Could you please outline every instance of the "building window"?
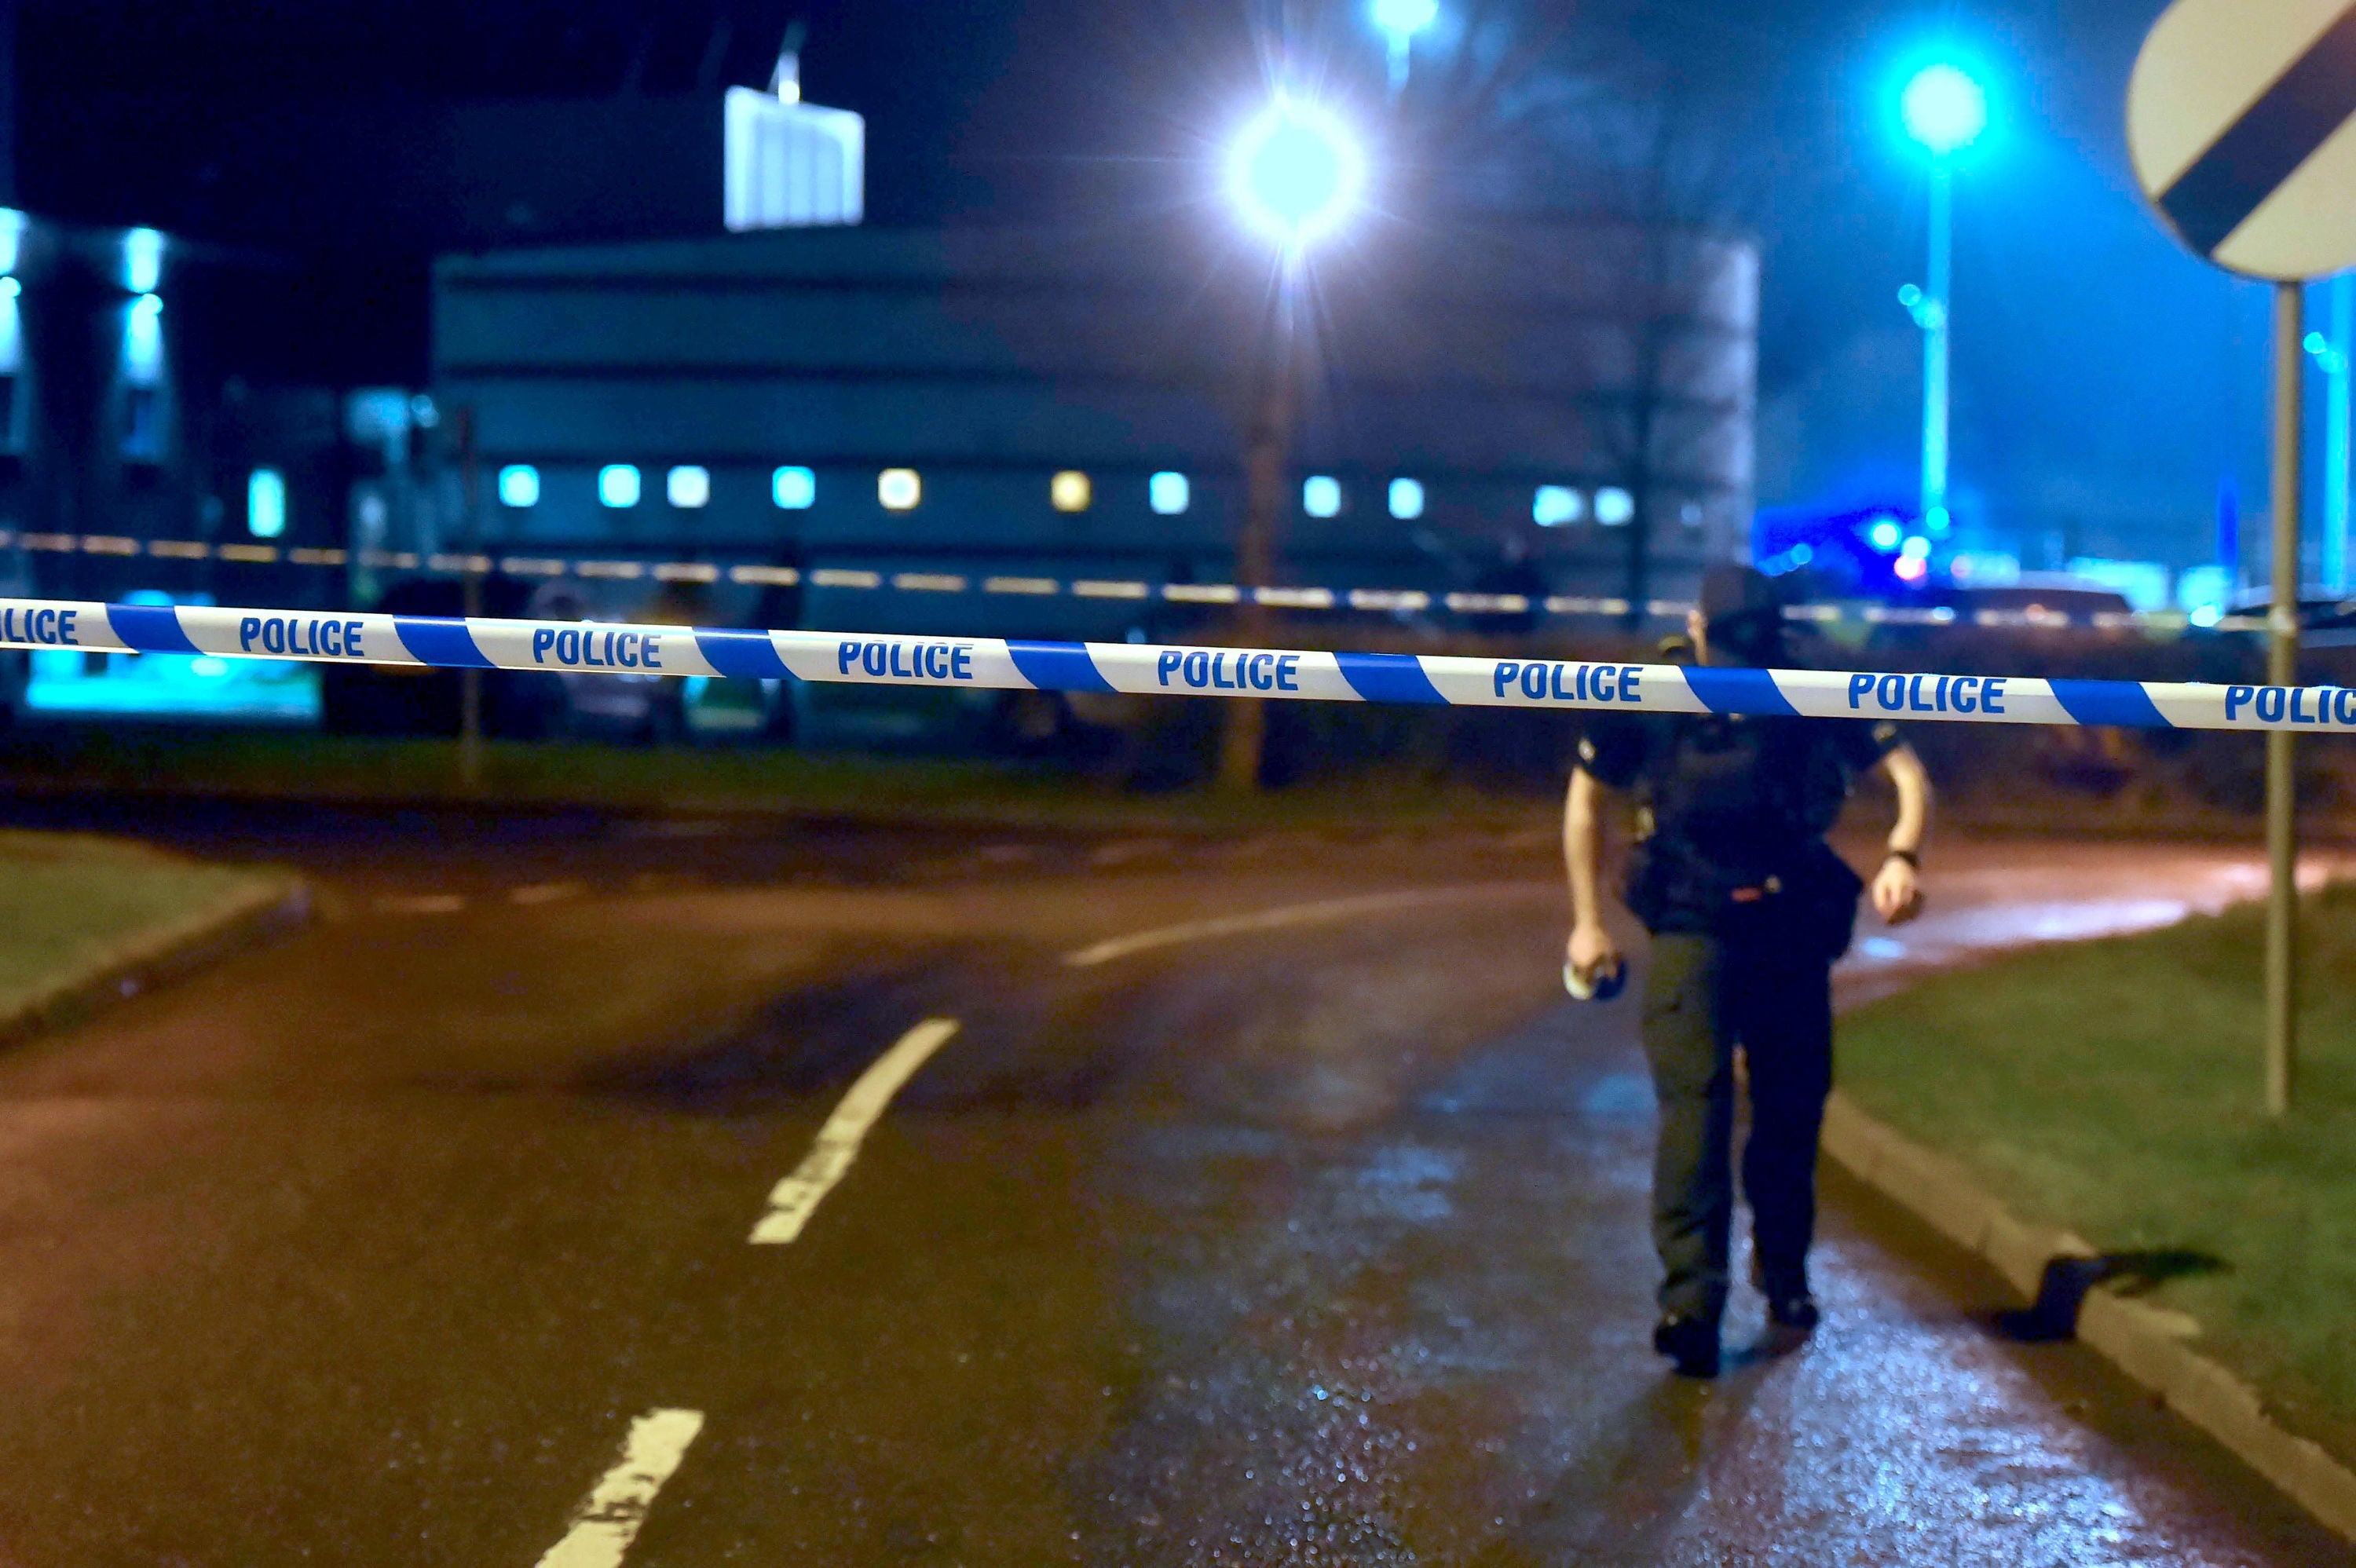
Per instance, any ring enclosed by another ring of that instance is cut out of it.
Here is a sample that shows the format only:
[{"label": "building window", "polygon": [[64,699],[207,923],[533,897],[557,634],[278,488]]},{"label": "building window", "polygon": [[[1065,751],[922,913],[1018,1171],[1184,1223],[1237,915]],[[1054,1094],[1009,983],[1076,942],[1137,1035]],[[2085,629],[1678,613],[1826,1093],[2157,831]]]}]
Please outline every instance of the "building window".
[{"label": "building window", "polygon": [[250,534],[256,538],[275,539],[284,535],[287,522],[287,496],[284,478],[281,470],[262,466],[251,472],[247,488],[247,524]]},{"label": "building window", "polygon": [[155,387],[134,385],[123,389],[122,453],[126,459],[145,463],[160,462],[164,453],[164,422],[161,393]]},{"label": "building window", "polygon": [[666,495],[670,507],[688,509],[700,508],[708,505],[711,494],[711,477],[707,468],[697,465],[680,465],[669,468],[666,476]]},{"label": "building window", "polygon": [[1311,517],[1326,518],[1337,516],[1342,507],[1342,489],[1337,478],[1323,475],[1308,476],[1302,485],[1302,508]]},{"label": "building window", "polygon": [[1580,521],[1585,515],[1585,501],[1580,491],[1567,486],[1547,485],[1536,487],[1532,505],[1532,519],[1538,527],[1548,528],[1563,527]]},{"label": "building window", "polygon": [[1411,478],[1400,477],[1392,479],[1388,487],[1388,510],[1393,517],[1403,520],[1421,517],[1425,507],[1424,488],[1420,482]]},{"label": "building window", "polygon": [[1155,514],[1164,516],[1181,515],[1188,510],[1191,499],[1189,480],[1183,473],[1166,471],[1154,473],[1149,480],[1149,504]]},{"label": "building window", "polygon": [[887,509],[896,511],[911,510],[917,506],[921,497],[921,482],[916,471],[910,468],[889,468],[879,473],[877,489],[879,503]]},{"label": "building window", "polygon": [[1055,510],[1066,513],[1078,513],[1087,510],[1092,501],[1092,483],[1088,475],[1082,471],[1067,470],[1056,473],[1050,482],[1050,499]]},{"label": "building window", "polygon": [[1632,520],[1634,513],[1634,503],[1631,493],[1622,488],[1608,487],[1597,492],[1595,499],[1595,514],[1597,521],[1606,527],[1624,526]]},{"label": "building window", "polygon": [[640,503],[642,493],[641,475],[637,467],[628,464],[609,464],[600,469],[597,483],[598,497],[605,507],[617,508],[634,507]]},{"label": "building window", "polygon": [[529,508],[537,505],[541,496],[541,478],[537,468],[529,464],[509,464],[499,468],[497,478],[497,492],[501,504],[511,508]]},{"label": "building window", "polygon": [[808,509],[815,504],[815,473],[806,466],[779,466],[773,473],[772,493],[775,504],[778,508],[790,510]]}]

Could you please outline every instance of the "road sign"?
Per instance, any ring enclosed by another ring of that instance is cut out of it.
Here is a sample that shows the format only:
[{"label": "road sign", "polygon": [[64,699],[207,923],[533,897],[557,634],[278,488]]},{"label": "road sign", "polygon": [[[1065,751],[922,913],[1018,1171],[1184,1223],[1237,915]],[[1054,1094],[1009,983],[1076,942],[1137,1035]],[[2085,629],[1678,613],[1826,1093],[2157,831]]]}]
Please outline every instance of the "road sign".
[{"label": "road sign", "polygon": [[2279,281],[2308,280],[2356,266],[2356,4],[2350,0],[2177,0],[2154,26],[2137,59],[2128,91],[2128,145],[2139,181],[2169,228],[2196,254],[2239,273]]}]

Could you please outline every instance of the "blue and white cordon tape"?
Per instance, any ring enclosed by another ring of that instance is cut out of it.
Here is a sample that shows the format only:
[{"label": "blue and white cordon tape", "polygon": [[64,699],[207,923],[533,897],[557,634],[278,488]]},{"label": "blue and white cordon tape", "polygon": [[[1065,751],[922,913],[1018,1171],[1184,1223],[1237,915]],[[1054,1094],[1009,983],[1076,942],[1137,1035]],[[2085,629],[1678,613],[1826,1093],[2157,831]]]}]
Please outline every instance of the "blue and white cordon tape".
[{"label": "blue and white cordon tape", "polygon": [[2356,731],[2356,688],[2054,679],[2000,676],[1701,667],[1665,665],[787,631],[718,630],[594,622],[475,619],[0,599],[0,645],[566,673],[761,678],[905,686],[1519,708],[1831,717],[2147,728]]}]

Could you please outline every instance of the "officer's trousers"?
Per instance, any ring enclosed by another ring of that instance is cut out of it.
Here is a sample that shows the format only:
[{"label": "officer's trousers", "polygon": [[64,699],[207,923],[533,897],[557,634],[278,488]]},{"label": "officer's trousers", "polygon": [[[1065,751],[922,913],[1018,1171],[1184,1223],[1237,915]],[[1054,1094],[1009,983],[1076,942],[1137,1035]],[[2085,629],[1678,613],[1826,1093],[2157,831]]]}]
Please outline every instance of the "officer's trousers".
[{"label": "officer's trousers", "polygon": [[1768,944],[1693,935],[1655,935],[1642,1012],[1642,1035],[1661,1109],[1652,1202],[1655,1242],[1666,1273],[1660,1297],[1664,1311],[1716,1318],[1728,1296],[1735,1085],[1732,1051],[1740,1043],[1747,1062],[1752,1123],[1742,1162],[1743,1192],[1752,1211],[1755,1251],[1770,1296],[1785,1296],[1806,1291],[1805,1258],[1814,1229],[1815,1163],[1824,1107],[1831,1085],[1832,1032],[1829,964],[1816,958],[1794,959]]}]

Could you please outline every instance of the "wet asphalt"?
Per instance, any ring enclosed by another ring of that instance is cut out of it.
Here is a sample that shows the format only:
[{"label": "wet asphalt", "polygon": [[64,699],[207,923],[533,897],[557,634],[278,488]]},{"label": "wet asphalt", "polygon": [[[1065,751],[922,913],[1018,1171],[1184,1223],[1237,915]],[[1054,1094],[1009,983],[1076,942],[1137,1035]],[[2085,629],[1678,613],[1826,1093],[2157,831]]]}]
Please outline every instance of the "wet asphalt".
[{"label": "wet asphalt", "polygon": [[[1187,841],[714,821],[89,804],[11,807],[15,821],[138,831],[198,853],[299,864],[317,880],[319,918],[308,928],[0,1058],[0,1564],[576,1563],[2330,1563],[2353,1555],[2076,1345],[2009,1339],[2001,1283],[1833,1176],[1817,1272],[1827,1327],[1796,1355],[1762,1354],[1757,1302],[1737,1297],[1730,1373],[1709,1386],[1671,1379],[1646,1347],[1655,1273],[1644,1227],[1652,1109],[1628,1005],[1568,1004],[1558,983],[1563,911],[1544,816],[1512,837]],[[2244,891],[2246,856],[1999,843],[1945,856],[1935,920],[1858,957],[1843,985],[1859,996],[2019,937],[2148,923]],[[792,1245],[748,1245],[750,1229],[868,1064],[927,1018],[958,1028],[882,1114]],[[637,1418],[659,1409],[701,1416],[658,1488],[590,1510],[594,1556],[562,1557]]]}]

